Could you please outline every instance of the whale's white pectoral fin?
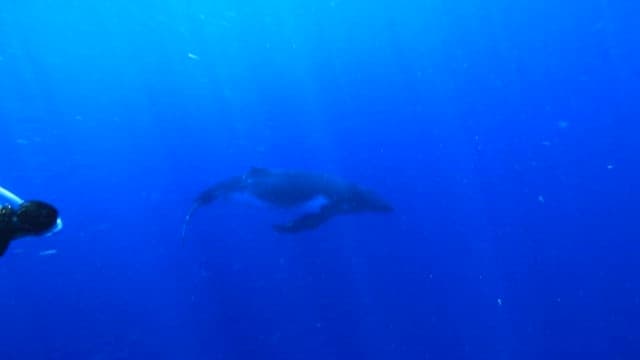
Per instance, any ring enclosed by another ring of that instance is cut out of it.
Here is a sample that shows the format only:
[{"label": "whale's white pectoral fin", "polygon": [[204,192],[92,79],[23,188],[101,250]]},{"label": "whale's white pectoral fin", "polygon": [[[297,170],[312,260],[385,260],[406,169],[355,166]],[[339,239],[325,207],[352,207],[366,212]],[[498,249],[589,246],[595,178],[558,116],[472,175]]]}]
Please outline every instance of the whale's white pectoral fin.
[{"label": "whale's white pectoral fin", "polygon": [[317,213],[321,211],[329,202],[329,201],[325,196],[321,195],[317,195],[307,202],[302,205],[301,209],[306,213]]},{"label": "whale's white pectoral fin", "polygon": [[279,233],[288,233],[292,234],[307,230],[313,229],[319,226],[328,220],[333,215],[330,208],[325,206],[318,212],[306,213],[284,224],[277,224],[272,226],[274,230]]}]

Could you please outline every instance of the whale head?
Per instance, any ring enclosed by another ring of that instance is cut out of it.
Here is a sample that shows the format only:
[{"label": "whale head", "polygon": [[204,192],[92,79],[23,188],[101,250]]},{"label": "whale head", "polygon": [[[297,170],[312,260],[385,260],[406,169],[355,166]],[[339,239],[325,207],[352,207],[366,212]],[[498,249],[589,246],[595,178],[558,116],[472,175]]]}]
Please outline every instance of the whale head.
[{"label": "whale head", "polygon": [[375,192],[355,186],[350,189],[349,195],[345,199],[343,209],[346,212],[377,212],[386,213],[393,212],[393,207],[384,199]]}]

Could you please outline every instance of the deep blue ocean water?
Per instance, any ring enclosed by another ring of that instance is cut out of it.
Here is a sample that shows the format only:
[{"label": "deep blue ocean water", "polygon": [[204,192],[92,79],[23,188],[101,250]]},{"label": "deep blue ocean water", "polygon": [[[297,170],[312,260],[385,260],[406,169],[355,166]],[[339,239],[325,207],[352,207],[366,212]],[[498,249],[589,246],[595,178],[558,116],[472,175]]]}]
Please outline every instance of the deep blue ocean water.
[{"label": "deep blue ocean water", "polygon": [[[640,359],[640,250],[638,224],[638,141],[640,53],[637,24],[640,2],[614,0],[553,2],[492,0],[434,1],[136,1],[0,1],[0,142],[4,161],[0,184],[23,197],[49,201],[59,208],[66,227],[58,235],[15,241],[0,262],[0,359]],[[376,190],[394,205],[395,213],[341,216],[316,230],[294,236],[276,235],[262,211],[216,203],[195,214],[183,248],[179,240],[182,222],[196,194],[218,180],[247,171],[251,165],[326,172]]]}]

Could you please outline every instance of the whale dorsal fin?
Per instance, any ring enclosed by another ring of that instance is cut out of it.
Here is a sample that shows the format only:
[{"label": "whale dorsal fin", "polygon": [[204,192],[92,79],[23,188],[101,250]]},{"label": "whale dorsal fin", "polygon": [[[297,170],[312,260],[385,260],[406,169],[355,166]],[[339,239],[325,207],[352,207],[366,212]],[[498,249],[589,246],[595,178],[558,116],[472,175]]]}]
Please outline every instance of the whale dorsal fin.
[{"label": "whale dorsal fin", "polygon": [[270,174],[272,172],[267,168],[251,166],[247,174],[249,176],[262,176]]}]

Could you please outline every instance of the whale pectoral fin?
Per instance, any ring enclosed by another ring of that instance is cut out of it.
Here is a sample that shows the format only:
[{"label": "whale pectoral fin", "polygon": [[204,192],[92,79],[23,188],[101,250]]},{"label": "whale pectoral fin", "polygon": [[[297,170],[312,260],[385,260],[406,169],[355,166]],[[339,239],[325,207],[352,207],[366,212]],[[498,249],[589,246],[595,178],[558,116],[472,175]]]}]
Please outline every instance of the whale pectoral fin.
[{"label": "whale pectoral fin", "polygon": [[247,176],[254,177],[263,176],[271,174],[271,170],[262,167],[252,166],[247,173]]},{"label": "whale pectoral fin", "polygon": [[282,233],[297,233],[302,231],[309,230],[313,229],[319,226],[328,220],[333,215],[330,210],[326,206],[319,212],[311,213],[307,213],[301,216],[286,224],[277,224],[272,226],[275,232]]}]

